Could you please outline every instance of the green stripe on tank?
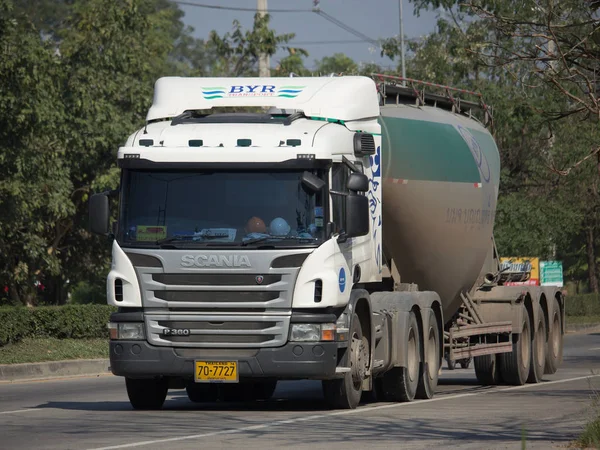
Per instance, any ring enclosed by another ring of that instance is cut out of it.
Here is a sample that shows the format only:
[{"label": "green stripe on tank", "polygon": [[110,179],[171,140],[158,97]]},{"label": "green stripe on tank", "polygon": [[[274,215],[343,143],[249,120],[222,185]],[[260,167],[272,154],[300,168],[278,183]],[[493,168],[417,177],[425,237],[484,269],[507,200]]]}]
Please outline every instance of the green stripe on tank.
[{"label": "green stripe on tank", "polygon": [[[476,183],[481,182],[480,174],[468,146],[454,126],[449,124],[402,118],[386,117],[380,116],[379,120],[382,126],[382,160],[384,167],[384,177],[412,180]],[[394,159],[389,158],[385,153],[389,151],[394,152]]]},{"label": "green stripe on tank", "polygon": [[499,152],[496,144],[491,135],[475,129],[469,128],[470,131],[476,139],[480,146],[490,168],[492,178],[496,184],[499,182],[500,162]]}]

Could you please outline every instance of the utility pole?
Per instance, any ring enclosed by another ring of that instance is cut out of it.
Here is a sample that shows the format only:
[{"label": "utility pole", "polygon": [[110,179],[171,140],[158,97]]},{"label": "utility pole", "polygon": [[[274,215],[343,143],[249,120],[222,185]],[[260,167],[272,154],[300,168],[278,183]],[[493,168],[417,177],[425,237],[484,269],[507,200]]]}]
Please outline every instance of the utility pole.
[{"label": "utility pole", "polygon": [[[259,57],[259,77],[270,77],[270,59],[268,54],[261,53]],[[267,12],[267,0],[257,0],[257,11],[263,18]]]},{"label": "utility pole", "polygon": [[[400,32],[401,50],[401,59],[402,77],[404,78],[406,77],[405,64],[405,51],[404,44],[403,21],[403,0],[399,0],[399,28]],[[404,80],[403,79],[402,84],[404,87],[406,84]]]}]

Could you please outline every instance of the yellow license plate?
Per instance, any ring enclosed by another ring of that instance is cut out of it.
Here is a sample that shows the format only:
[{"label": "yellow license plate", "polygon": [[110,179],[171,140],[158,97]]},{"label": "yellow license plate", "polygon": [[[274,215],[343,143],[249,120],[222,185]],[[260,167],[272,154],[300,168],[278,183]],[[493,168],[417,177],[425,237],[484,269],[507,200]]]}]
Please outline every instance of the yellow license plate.
[{"label": "yellow license plate", "polygon": [[195,382],[210,382],[235,383],[239,382],[237,362],[233,361],[195,361]]}]

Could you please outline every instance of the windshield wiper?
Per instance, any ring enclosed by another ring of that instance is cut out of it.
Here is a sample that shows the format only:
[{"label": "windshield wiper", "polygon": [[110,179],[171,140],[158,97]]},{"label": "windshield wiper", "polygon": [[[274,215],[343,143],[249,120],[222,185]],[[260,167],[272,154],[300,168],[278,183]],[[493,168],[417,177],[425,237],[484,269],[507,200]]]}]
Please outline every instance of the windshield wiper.
[{"label": "windshield wiper", "polygon": [[276,240],[279,242],[287,240],[302,241],[313,241],[317,239],[313,237],[308,238],[299,236],[262,236],[244,241],[239,245],[245,246],[261,242],[272,239],[272,240]]},{"label": "windshield wiper", "polygon": [[262,242],[269,239],[277,239],[271,236],[260,236],[262,237],[258,237],[250,239],[246,241],[244,241],[239,245],[244,246],[245,246],[260,242]]},{"label": "windshield wiper", "polygon": [[[212,239],[217,239],[222,238],[222,236],[200,235],[196,234],[194,235],[175,235],[162,239],[156,241],[156,244],[159,245],[170,243],[177,241],[192,242],[198,243],[202,243],[205,241]],[[197,237],[199,239],[193,239]]]},{"label": "windshield wiper", "polygon": [[193,238],[196,236],[192,235],[172,235],[172,236],[161,239],[156,241],[156,245],[160,245],[172,242],[183,239],[189,238]]}]

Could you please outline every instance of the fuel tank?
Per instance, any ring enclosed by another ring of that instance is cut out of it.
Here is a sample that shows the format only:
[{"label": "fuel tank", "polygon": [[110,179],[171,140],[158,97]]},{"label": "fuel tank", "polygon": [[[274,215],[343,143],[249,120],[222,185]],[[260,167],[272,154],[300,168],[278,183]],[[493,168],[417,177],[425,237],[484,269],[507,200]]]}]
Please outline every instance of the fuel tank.
[{"label": "fuel tank", "polygon": [[402,283],[417,283],[420,290],[432,290],[438,293],[442,300],[445,321],[449,321],[461,305],[460,292],[470,290],[479,275],[491,245],[498,193],[500,166],[499,153],[491,133],[476,120],[452,112],[429,106],[397,105],[383,105],[379,119],[382,130],[381,163],[383,172],[382,209],[382,229],[383,251],[387,261],[393,259],[399,272]]}]

